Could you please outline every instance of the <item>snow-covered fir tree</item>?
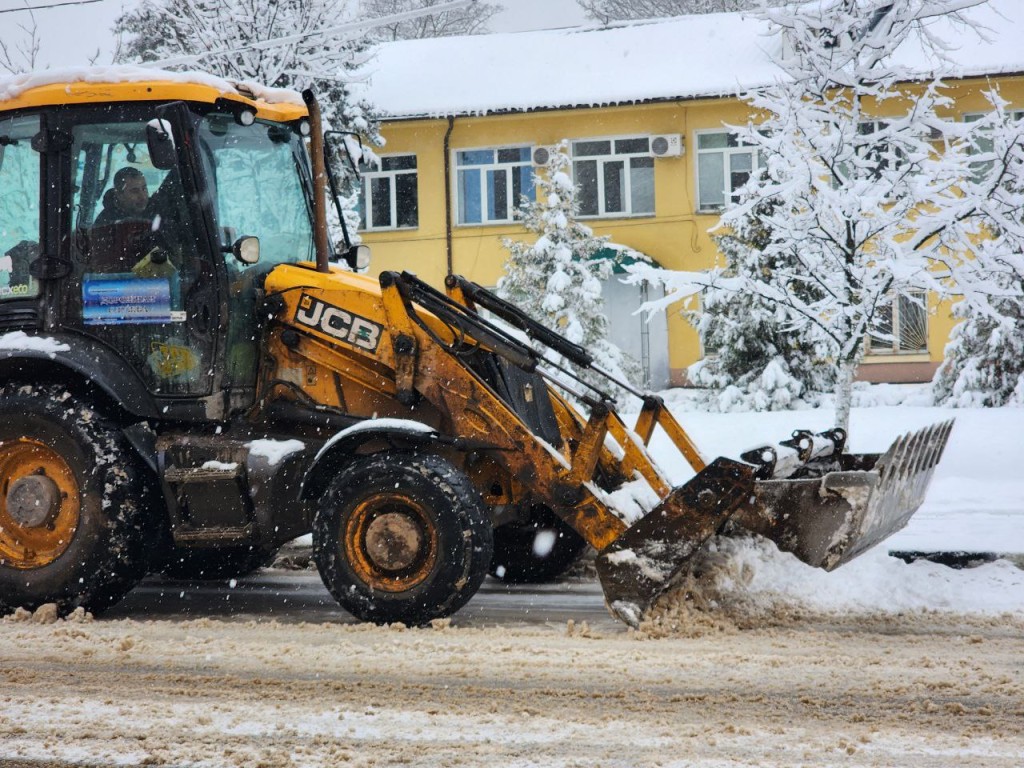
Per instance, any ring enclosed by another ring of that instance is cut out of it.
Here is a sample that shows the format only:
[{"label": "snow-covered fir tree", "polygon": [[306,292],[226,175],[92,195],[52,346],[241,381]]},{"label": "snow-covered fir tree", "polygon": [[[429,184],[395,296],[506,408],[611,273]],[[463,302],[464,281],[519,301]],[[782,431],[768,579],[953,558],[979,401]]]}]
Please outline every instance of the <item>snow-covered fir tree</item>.
[{"label": "snow-covered fir tree", "polygon": [[[778,80],[747,95],[748,105],[764,120],[733,128],[738,140],[749,146],[761,169],[740,190],[728,190],[722,228],[743,231],[759,221],[769,235],[762,248],[749,254],[760,267],[738,272],[734,277],[681,275],[667,284],[708,285],[758,296],[775,310],[780,323],[826,351],[828,361],[835,366],[837,423],[847,428],[854,374],[865,353],[866,338],[893,342],[899,335],[891,326],[894,302],[919,302],[923,290],[948,297],[954,290],[985,314],[998,317],[998,308],[987,298],[1000,289],[993,276],[1006,273],[1021,275],[1024,228],[1019,215],[1024,188],[1020,149],[1020,124],[1002,119],[997,95],[989,95],[997,110],[977,123],[956,122],[941,83],[895,62],[893,53],[910,40],[932,52],[934,69],[942,70],[943,42],[930,25],[940,17],[956,16],[957,23],[970,30],[971,20],[957,12],[982,0],[836,0],[826,3],[796,3],[759,12],[777,35]],[[978,155],[981,135],[996,148]]]},{"label": "snow-covered fir tree", "polygon": [[967,237],[973,238],[971,245],[974,258],[953,272],[963,272],[965,267],[975,268],[970,278],[958,281],[965,294],[954,307],[954,315],[960,320],[945,351],[945,360],[936,373],[932,391],[937,403],[958,407],[1024,405],[1024,220],[1019,213],[1024,207],[1024,122],[995,91],[988,95],[993,109],[972,124],[978,129],[968,138],[974,148],[972,174],[961,183],[963,232],[949,227],[941,229],[936,237],[952,251]]},{"label": "snow-covered fir tree", "polygon": [[[613,266],[611,260],[594,258],[608,243],[608,238],[597,236],[577,219],[579,210],[566,140],[551,148],[548,161],[535,179],[538,190],[537,200],[524,196],[519,211],[521,222],[528,231],[537,235],[536,242],[530,243],[504,238],[503,243],[510,255],[505,264],[505,275],[498,281],[497,294],[516,305],[540,323],[558,332],[570,341],[587,349],[601,368],[625,380],[636,381],[636,363],[627,359],[620,349],[608,340],[608,322],[602,296],[602,281],[610,277]],[[584,380],[615,396],[623,394],[605,379],[587,371],[578,372]]]},{"label": "snow-covered fir tree", "polygon": [[[790,408],[797,401],[815,402],[820,393],[831,391],[835,382],[835,369],[826,362],[824,352],[813,338],[807,338],[788,325],[785,314],[758,294],[710,287],[703,293],[701,310],[688,312],[688,319],[697,329],[707,356],[687,369],[689,378],[694,385],[716,391],[713,403],[721,410],[773,410]],[[728,266],[727,275],[751,278],[761,269],[776,270],[780,266],[762,258],[762,251],[772,237],[760,215],[743,220],[729,232],[714,238]],[[813,285],[797,285],[793,289],[806,293],[805,300],[821,299]],[[770,201],[765,203],[760,213],[766,217],[776,206]]]},{"label": "snow-covered fir tree", "polygon": [[971,303],[961,302],[955,307],[955,314],[963,320],[953,330],[951,339],[945,350],[945,361],[936,374],[933,384],[933,394],[938,403],[958,407],[992,407],[1008,405],[1024,407],[1024,302],[1014,296],[991,301],[1000,312],[995,316],[972,311]]},{"label": "snow-covered fir tree", "polygon": [[[579,6],[586,12],[587,16],[603,24],[621,20],[649,19],[694,14],[743,11],[758,8],[763,0],[577,0]],[[773,5],[778,4],[778,0],[767,3]]]},{"label": "snow-covered fir tree", "polygon": [[[377,115],[371,104],[352,98],[348,85],[366,60],[369,41],[364,32],[356,37],[323,33],[355,18],[356,0],[150,0],[146,0],[117,19],[114,30],[119,42],[115,60],[124,63],[156,62],[184,57],[194,57],[184,63],[166,67],[172,69],[200,69],[228,79],[301,90],[312,87],[318,95],[327,129],[357,132],[372,146],[383,146]],[[354,206],[358,198],[358,181],[344,163],[336,163],[349,233],[355,233],[360,218]]]},{"label": "snow-covered fir tree", "polygon": [[[423,15],[416,18],[387,23],[374,28],[373,37],[387,41],[479,34],[487,32],[487,22],[504,7],[498,4],[478,1],[467,7]],[[426,9],[443,4],[449,0],[361,0],[361,11],[364,15],[373,18],[390,16],[412,10]]]}]

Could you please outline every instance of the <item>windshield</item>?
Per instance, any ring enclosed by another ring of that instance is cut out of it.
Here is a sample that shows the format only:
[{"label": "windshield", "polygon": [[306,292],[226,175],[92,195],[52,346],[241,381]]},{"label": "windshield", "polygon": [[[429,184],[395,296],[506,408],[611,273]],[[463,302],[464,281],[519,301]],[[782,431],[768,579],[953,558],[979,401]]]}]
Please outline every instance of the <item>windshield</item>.
[{"label": "windshield", "polygon": [[[212,113],[200,120],[199,140],[212,192],[217,228],[222,246],[229,246],[240,236],[257,236],[260,241],[260,272],[281,263],[315,260],[311,211],[307,190],[308,162],[302,138],[288,126],[258,121],[248,127],[238,124],[231,115]],[[244,270],[244,264],[234,264],[236,268]]]}]

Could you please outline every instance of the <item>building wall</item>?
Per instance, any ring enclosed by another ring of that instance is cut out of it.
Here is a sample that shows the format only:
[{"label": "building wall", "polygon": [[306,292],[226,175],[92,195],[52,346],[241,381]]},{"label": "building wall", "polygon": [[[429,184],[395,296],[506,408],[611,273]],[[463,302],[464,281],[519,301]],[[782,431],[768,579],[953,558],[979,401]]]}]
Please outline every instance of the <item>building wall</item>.
[{"label": "building wall", "polygon": [[[385,122],[383,133],[388,143],[380,155],[416,153],[418,170],[419,227],[412,229],[363,232],[364,241],[373,247],[373,271],[409,270],[439,287],[449,268],[445,221],[452,216],[445,207],[445,140],[449,145],[452,205],[456,205],[454,152],[461,149],[524,145],[552,145],[561,140],[675,134],[683,135],[684,155],[655,159],[655,215],[584,219],[595,232],[650,255],[667,269],[694,270],[711,268],[720,258],[709,231],[717,222],[717,215],[697,212],[696,136],[702,130],[721,130],[724,125],[745,122],[750,111],[733,98],[459,117]],[[507,253],[501,238],[526,239],[529,235],[517,224],[461,226],[453,223],[451,234],[451,270],[488,286],[498,282]],[[953,324],[949,304],[929,301],[927,354],[868,356],[859,376],[876,381],[927,381],[940,363]],[[698,336],[680,315],[677,305],[668,312],[668,360],[672,384],[685,384],[685,368],[702,357]],[[984,81],[958,81],[951,87],[960,113],[983,111],[987,105],[980,91]],[[1000,81],[1003,97],[1024,107],[1024,78],[1014,77]]]}]

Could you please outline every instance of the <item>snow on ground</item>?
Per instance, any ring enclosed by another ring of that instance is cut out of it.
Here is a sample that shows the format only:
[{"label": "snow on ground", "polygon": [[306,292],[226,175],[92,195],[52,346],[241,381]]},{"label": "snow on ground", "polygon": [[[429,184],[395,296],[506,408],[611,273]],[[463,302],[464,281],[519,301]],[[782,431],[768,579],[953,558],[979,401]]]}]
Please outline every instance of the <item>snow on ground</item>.
[{"label": "snow on ground", "polygon": [[[282,582],[317,583],[313,574],[266,573],[230,586],[173,584],[170,591],[202,609],[167,612],[159,579],[130,594],[123,608],[95,621],[81,613],[62,621],[41,610],[0,619],[0,761],[59,768],[141,764],[185,768],[318,768],[322,766],[516,766],[524,768],[714,768],[816,766],[932,768],[955,765],[1019,768],[1024,750],[1024,668],[1020,665],[1024,622],[1024,572],[1004,560],[961,571],[922,561],[907,565],[879,547],[831,574],[812,569],[762,540],[718,539],[703,562],[716,583],[702,594],[703,604],[681,600],[634,632],[602,615],[596,586],[578,582],[505,592],[492,582],[457,616],[421,630],[353,624],[315,595],[285,623],[275,611],[297,595]],[[946,412],[878,388],[853,415],[853,448],[882,451],[898,433],[955,415],[954,437],[922,514],[901,534],[903,547],[929,541],[953,550],[969,539],[983,548],[1022,551],[1019,461],[1023,408]],[[709,414],[696,409],[691,392],[671,392],[672,408],[708,455],[733,455],[752,444],[784,438],[795,426],[827,429],[832,413]],[[691,473],[661,441],[654,450],[679,483]],[[226,608],[262,584],[271,586],[236,617]]]}]

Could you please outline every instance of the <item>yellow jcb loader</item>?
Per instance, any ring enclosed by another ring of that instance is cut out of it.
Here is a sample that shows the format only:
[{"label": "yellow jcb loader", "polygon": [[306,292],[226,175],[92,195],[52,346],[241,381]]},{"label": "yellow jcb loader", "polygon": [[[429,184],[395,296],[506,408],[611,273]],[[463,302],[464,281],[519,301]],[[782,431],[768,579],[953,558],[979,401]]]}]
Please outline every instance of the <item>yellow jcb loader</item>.
[{"label": "yellow jcb loader", "polygon": [[[153,72],[149,80],[108,68],[65,82],[45,73],[0,82],[0,609],[55,603],[65,613],[80,605],[95,612],[118,601],[149,571],[194,578],[241,574],[266,563],[283,543],[312,531],[314,558],[326,586],[344,608],[362,620],[419,624],[454,613],[471,598],[489,571],[506,581],[552,580],[590,544],[611,612],[632,625],[713,534],[736,529],[759,532],[812,565],[834,569],[902,527],[920,504],[951,429],[947,423],[902,438],[882,456],[845,454],[843,432],[797,433],[786,443],[707,463],[659,398],[646,392],[636,423],[625,424],[610,397],[553,365],[555,357],[595,370],[591,356],[483,288],[453,274],[440,292],[408,273],[385,272],[378,280],[356,273],[368,256],[364,248],[330,249],[326,210],[330,177],[316,99],[198,76]],[[692,481],[674,489],[651,459],[647,445],[661,428],[697,472]],[[609,498],[628,483],[656,502],[638,521],[620,520]]]}]

